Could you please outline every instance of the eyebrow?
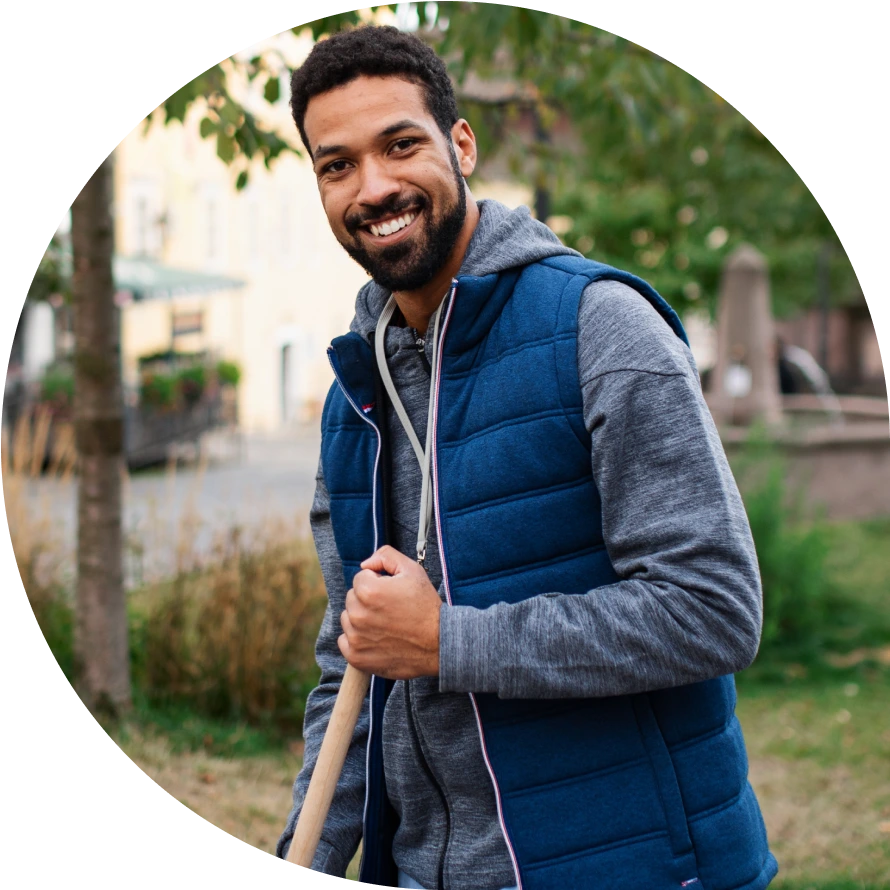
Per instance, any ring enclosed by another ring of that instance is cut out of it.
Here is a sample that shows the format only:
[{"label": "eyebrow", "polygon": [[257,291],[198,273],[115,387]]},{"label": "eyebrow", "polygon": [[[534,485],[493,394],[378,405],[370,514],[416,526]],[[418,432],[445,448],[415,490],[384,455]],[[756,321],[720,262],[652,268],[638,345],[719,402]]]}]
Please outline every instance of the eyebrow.
[{"label": "eyebrow", "polygon": [[[404,119],[388,126],[378,134],[377,138],[386,138],[408,129],[425,129],[422,124],[410,119]],[[349,151],[347,145],[318,145],[313,153],[313,160],[315,163],[327,157]]]}]

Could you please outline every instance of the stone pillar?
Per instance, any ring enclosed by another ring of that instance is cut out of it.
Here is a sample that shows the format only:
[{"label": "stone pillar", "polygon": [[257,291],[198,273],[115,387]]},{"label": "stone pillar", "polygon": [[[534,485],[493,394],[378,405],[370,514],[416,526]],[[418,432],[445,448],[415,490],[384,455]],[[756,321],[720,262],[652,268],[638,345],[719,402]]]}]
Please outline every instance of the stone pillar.
[{"label": "stone pillar", "polygon": [[717,356],[708,387],[708,403],[717,423],[747,426],[756,421],[776,423],[781,420],[781,400],[778,376],[775,327],[771,309],[769,274],[765,257],[751,245],[743,244],[729,255],[723,269],[717,312]]}]

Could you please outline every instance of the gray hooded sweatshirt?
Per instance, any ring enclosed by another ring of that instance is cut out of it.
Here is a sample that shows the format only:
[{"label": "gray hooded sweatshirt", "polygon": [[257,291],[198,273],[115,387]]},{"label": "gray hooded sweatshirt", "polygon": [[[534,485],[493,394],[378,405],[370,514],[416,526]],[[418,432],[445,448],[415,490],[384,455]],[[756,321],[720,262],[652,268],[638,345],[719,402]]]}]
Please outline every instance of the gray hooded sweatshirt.
[{"label": "gray hooded sweatshirt", "polygon": [[[592,471],[601,496],[604,542],[620,581],[582,595],[548,591],[518,604],[502,603],[487,609],[445,605],[440,616],[440,676],[397,682],[385,706],[383,741],[387,793],[400,819],[393,850],[398,867],[430,890],[495,890],[517,882],[499,824],[493,787],[484,760],[469,692],[490,692],[506,698],[595,697],[634,693],[704,680],[744,669],[756,655],[761,625],[761,592],[755,553],[745,512],[702,393],[692,354],[646,299],[622,283],[603,281],[587,286],[579,308],[577,352],[586,426],[593,436]],[[330,600],[315,650],[323,677],[306,704],[304,765],[294,785],[294,806],[276,852],[285,857],[345,665],[337,645],[346,590],[331,526],[328,495],[320,467],[310,521]],[[571,252],[523,207],[512,211],[494,201],[480,201],[481,214],[459,274],[481,276]],[[359,723],[312,868],[342,877],[361,839],[368,719],[367,705]],[[384,347],[393,381],[421,442],[426,432],[431,342],[419,341],[414,330],[389,325]],[[392,546],[414,556],[421,482],[418,461],[394,411],[389,411],[387,426],[392,457]],[[359,292],[352,329],[370,341],[389,293],[371,281]],[[434,523],[424,567],[445,601]]]}]

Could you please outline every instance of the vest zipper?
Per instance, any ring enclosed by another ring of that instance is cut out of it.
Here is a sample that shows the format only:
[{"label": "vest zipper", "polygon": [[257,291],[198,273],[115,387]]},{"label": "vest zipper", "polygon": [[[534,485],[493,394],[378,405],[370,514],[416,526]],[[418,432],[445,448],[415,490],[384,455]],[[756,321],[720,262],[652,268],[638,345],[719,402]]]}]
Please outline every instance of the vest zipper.
[{"label": "vest zipper", "polygon": [[[431,442],[431,466],[434,495],[434,509],[443,582],[448,604],[452,605],[451,595],[446,564],[445,544],[443,536],[440,508],[437,454],[436,450],[438,426],[438,400],[441,383],[441,369],[443,358],[443,347],[457,290],[458,281],[455,277],[452,281],[451,297],[445,316],[440,337],[436,375],[435,400],[433,415],[433,428]],[[488,755],[481,719],[475,696],[470,692],[470,698],[474,711],[483,755],[494,789],[500,826],[512,862],[516,880],[517,890],[524,890],[516,855],[505,823],[500,789]]]},{"label": "vest zipper", "polygon": [[437,872],[437,882],[435,890],[444,890],[444,871],[451,830],[451,816],[444,790],[435,775],[424,752],[417,726],[414,719],[410,688],[410,680],[404,681],[406,717],[412,741],[419,754],[420,763],[423,770],[438,795],[445,817],[445,839],[439,861]]},{"label": "vest zipper", "polygon": [[[328,359],[337,382],[345,397],[357,414],[373,428],[376,434],[378,444],[372,480],[372,511],[374,526],[374,550],[378,550],[380,543],[380,532],[377,521],[377,480],[383,446],[383,437],[380,429],[361,408],[341,378],[334,357],[335,353],[333,347],[329,347],[327,351]],[[369,728],[366,746],[365,766],[366,772],[365,779],[366,787],[362,818],[363,834],[366,835],[368,811],[370,800],[370,754],[373,735],[374,691],[374,679],[372,675],[369,690]],[[359,869],[363,867],[365,854],[363,849]]]},{"label": "vest zipper", "polygon": [[414,337],[415,346],[420,356],[424,366],[428,374],[433,373],[425,350],[426,342],[425,337],[421,336],[416,329],[412,328],[411,330]]}]

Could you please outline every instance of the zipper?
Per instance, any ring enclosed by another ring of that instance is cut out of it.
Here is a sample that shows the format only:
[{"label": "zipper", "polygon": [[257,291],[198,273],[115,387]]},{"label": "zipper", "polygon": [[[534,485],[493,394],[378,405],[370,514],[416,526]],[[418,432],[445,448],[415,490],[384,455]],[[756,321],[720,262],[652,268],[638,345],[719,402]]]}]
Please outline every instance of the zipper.
[{"label": "zipper", "polygon": [[[448,604],[452,605],[451,593],[446,564],[445,543],[443,538],[439,496],[438,466],[436,449],[438,426],[438,402],[441,383],[441,369],[444,352],[442,348],[447,332],[458,284],[456,277],[453,281],[449,304],[443,324],[439,344],[434,399],[431,464],[434,495],[434,508],[443,581]],[[508,834],[503,812],[501,792],[488,755],[480,714],[475,694],[469,693],[474,710],[483,756],[494,790],[500,827],[512,862],[516,881],[517,890],[523,890],[523,885],[514,848]]]},{"label": "zipper", "polygon": [[414,719],[410,688],[410,680],[404,681],[406,716],[412,741],[419,753],[420,764],[424,772],[437,793],[445,815],[445,839],[438,863],[436,890],[445,890],[444,874],[447,852],[450,840],[451,824],[451,816],[444,790],[434,773],[425,755],[417,726]]},{"label": "zipper", "polygon": [[[445,890],[445,868],[451,833],[451,815],[444,789],[435,774],[423,748],[417,723],[413,710],[410,680],[404,681],[406,717],[411,738],[418,753],[421,767],[436,792],[445,815],[445,837],[438,864],[436,890]],[[416,328],[411,328],[415,346],[427,374],[432,374],[432,368],[426,354],[426,337],[420,334]],[[451,298],[454,294],[454,282],[452,282]]]},{"label": "zipper", "polygon": [[425,337],[420,335],[418,331],[414,328],[411,329],[414,338],[415,348],[417,349],[427,373],[431,374],[432,370],[428,359],[426,355],[426,342]]},{"label": "zipper", "polygon": [[[328,359],[335,377],[341,390],[356,413],[374,429],[378,444],[374,467],[372,482],[372,513],[374,525],[374,552],[379,548],[379,532],[377,520],[377,480],[383,443],[382,435],[379,428],[360,407],[343,381],[334,362],[334,349],[330,346],[327,351]],[[366,789],[363,810],[362,821],[363,827],[367,825],[370,791],[370,754],[373,735],[374,691],[373,675],[369,687],[369,724],[368,739],[366,745]],[[363,849],[359,868],[363,865],[365,853]]]}]

